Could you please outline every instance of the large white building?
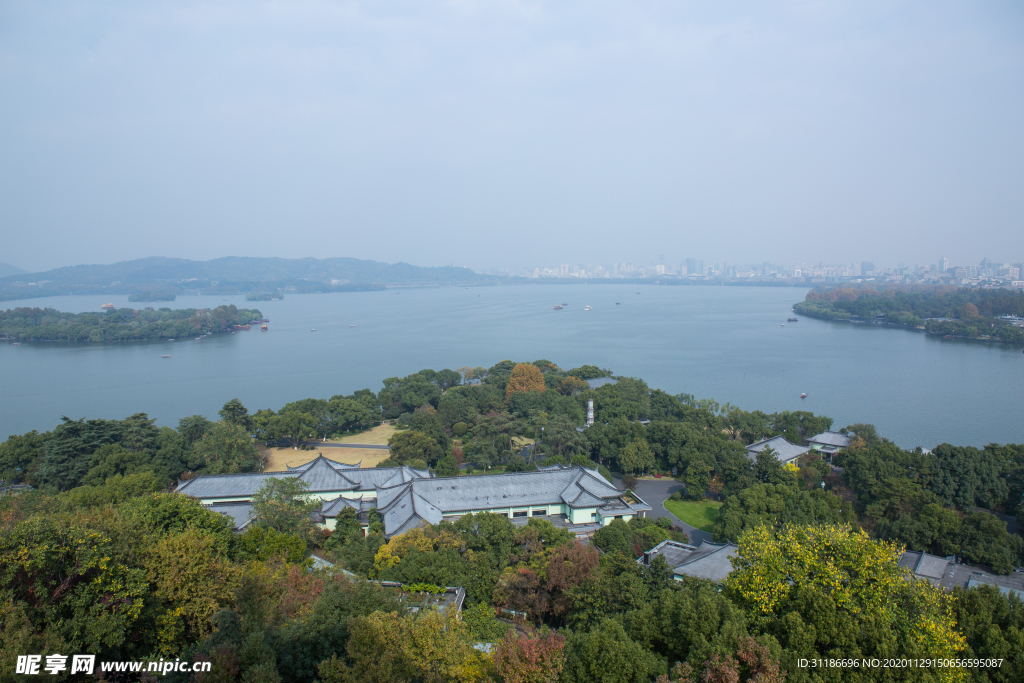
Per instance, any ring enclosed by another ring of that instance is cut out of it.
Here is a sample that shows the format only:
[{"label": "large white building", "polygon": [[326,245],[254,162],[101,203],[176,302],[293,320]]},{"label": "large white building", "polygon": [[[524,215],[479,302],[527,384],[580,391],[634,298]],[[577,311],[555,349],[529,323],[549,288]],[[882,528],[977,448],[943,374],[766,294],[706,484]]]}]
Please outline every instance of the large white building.
[{"label": "large white building", "polygon": [[178,492],[196,498],[209,507],[232,517],[237,528],[244,528],[251,515],[251,499],[269,479],[294,477],[307,483],[309,494],[322,500],[317,518],[325,528],[334,530],[337,517],[347,508],[354,509],[364,526],[368,524],[368,512],[375,508],[383,516],[386,536],[390,538],[423,524],[435,524],[443,520],[454,520],[466,514],[485,512],[502,515],[524,525],[530,517],[545,518],[580,535],[586,535],[614,520],[646,515],[652,508],[634,494],[617,488],[595,470],[579,467],[552,466],[538,471],[438,478],[428,471],[407,468],[363,468],[336,462],[321,456],[311,462],[284,472],[273,472],[201,476],[179,483]]}]

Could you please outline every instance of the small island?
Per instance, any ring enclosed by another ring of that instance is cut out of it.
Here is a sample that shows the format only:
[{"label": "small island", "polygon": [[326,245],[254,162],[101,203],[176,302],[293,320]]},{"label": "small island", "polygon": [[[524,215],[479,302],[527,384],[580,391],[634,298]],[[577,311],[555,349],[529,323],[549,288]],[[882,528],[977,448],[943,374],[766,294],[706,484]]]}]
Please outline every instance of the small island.
[{"label": "small island", "polygon": [[794,311],[801,315],[825,320],[879,324],[920,330],[931,335],[1008,343],[1024,347],[1024,328],[1021,319],[1024,315],[1024,292],[1019,290],[940,287],[928,288],[856,288],[815,289],[807,293],[805,300],[794,305]]},{"label": "small island", "polygon": [[280,292],[251,292],[246,295],[246,301],[265,301],[280,300],[284,299],[284,294]]},{"label": "small island", "polygon": [[223,305],[213,309],[184,309],[174,310],[167,308],[138,310],[130,308],[111,309],[101,313],[68,313],[49,308],[18,308],[0,311],[0,333],[3,339],[19,342],[27,341],[64,342],[126,342],[193,337],[249,329],[250,323],[259,323],[264,315],[257,309],[239,309],[233,305]]}]

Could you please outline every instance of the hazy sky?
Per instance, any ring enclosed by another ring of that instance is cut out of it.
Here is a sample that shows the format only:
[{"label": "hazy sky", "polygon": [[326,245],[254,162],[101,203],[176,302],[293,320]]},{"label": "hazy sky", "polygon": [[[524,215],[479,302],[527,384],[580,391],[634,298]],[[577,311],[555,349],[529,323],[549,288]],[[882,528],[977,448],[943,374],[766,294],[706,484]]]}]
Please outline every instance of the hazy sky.
[{"label": "hazy sky", "polygon": [[676,262],[688,256],[737,262],[872,261],[882,263],[1024,259],[1024,2],[873,2],[506,1],[402,2],[126,2],[0,0],[0,260],[31,270],[157,255],[204,259],[222,256],[348,256],[422,265],[457,264],[482,267],[569,262]]}]

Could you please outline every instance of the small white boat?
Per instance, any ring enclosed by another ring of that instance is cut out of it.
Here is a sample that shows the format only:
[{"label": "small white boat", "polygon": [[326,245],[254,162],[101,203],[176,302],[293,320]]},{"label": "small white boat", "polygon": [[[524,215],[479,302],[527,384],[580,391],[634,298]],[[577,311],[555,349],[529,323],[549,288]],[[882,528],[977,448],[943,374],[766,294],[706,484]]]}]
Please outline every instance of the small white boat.
[{"label": "small white boat", "polygon": [[311,332],[315,332],[317,331],[314,327],[313,329],[312,327]]},{"label": "small white boat", "polygon": [[584,307],[584,310],[587,311],[592,310],[592,307],[588,305]]},{"label": "small white boat", "polygon": [[354,325],[349,325],[350,328],[354,328],[356,326]]},{"label": "small white boat", "polygon": [[163,355],[160,357],[165,358],[171,358],[171,355]]},{"label": "small white boat", "polygon": [[806,393],[802,393],[800,397],[802,398],[800,399],[804,399],[808,396],[807,395]]}]

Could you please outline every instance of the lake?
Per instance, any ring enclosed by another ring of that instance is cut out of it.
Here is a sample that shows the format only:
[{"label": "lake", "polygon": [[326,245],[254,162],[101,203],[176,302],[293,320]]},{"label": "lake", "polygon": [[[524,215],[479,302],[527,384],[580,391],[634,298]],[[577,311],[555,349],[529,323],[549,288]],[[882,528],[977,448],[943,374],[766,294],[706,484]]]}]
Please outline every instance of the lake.
[{"label": "lake", "polygon": [[[804,319],[784,325],[807,290],[790,288],[582,284],[406,289],[371,292],[293,295],[276,302],[246,302],[242,296],[179,297],[175,302],[150,304],[175,308],[214,307],[226,302],[260,309],[270,320],[269,329],[195,339],[127,344],[0,344],[3,405],[0,414],[0,435],[52,429],[62,416],[119,418],[142,411],[173,427],[181,417],[198,413],[214,419],[223,402],[238,396],[251,412],[307,397],[324,397],[368,387],[377,392],[385,377],[402,376],[424,368],[488,367],[505,358],[524,362],[546,358],[567,369],[588,363],[644,379],[651,387],[728,402],[747,410],[806,410],[833,417],[835,429],[856,422],[875,423],[880,433],[903,447],[1024,442],[1021,419],[1024,391],[1024,354],[1018,349],[975,342],[939,339],[911,331]],[[75,312],[98,311],[104,302],[128,307],[127,297],[72,296],[4,302],[2,307],[37,306]]]}]

